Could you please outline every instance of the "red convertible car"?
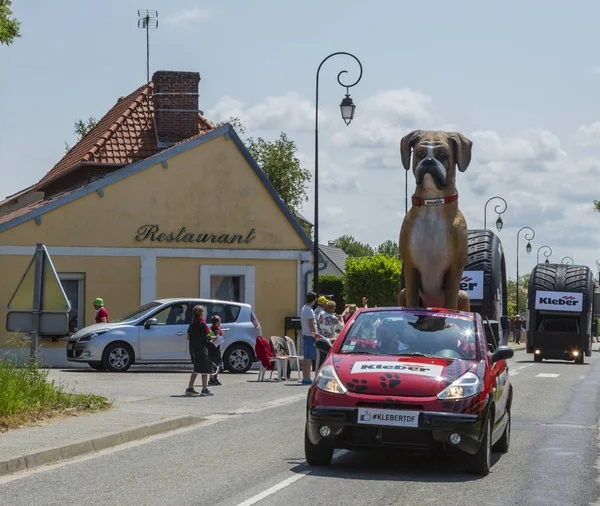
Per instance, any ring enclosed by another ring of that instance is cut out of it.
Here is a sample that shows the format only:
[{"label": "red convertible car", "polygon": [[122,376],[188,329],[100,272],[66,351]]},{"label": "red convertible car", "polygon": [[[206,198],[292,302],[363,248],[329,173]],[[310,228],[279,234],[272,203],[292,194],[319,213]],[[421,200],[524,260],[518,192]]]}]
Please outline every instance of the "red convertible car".
[{"label": "red convertible car", "polygon": [[512,348],[497,345],[493,332],[485,330],[480,314],[437,309],[370,308],[357,311],[332,346],[326,339],[317,340],[317,348],[328,353],[309,392],[305,433],[305,456],[310,466],[328,466],[336,448],[355,449],[369,447],[384,447],[424,452],[440,449],[459,449],[468,461],[468,471],[486,476],[491,468],[491,451],[507,452],[510,440],[511,407],[513,391],[509,381],[507,360],[513,356]]}]

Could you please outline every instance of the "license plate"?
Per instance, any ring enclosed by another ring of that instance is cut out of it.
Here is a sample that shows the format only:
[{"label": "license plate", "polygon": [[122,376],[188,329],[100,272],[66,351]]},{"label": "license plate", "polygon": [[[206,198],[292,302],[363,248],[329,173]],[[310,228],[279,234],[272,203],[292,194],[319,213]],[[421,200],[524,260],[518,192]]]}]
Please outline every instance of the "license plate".
[{"label": "license plate", "polygon": [[400,427],[418,427],[419,417],[419,411],[406,411],[379,409],[362,408],[358,408],[358,424],[365,425],[378,425]]}]

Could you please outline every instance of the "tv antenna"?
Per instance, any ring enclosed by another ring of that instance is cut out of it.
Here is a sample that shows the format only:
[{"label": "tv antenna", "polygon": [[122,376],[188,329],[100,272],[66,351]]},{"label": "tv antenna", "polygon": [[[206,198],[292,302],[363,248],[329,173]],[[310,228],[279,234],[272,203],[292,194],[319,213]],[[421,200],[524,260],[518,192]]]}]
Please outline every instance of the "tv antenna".
[{"label": "tv antenna", "polygon": [[151,81],[150,80],[149,75],[149,29],[158,29],[158,14],[157,10],[140,9],[138,12],[138,28],[144,29],[146,30],[147,52],[147,82]]}]

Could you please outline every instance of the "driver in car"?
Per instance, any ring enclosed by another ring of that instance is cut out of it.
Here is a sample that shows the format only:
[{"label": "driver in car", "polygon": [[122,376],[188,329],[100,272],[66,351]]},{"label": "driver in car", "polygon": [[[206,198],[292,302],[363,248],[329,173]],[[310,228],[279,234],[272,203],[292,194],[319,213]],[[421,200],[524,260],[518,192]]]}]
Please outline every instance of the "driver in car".
[{"label": "driver in car", "polygon": [[383,320],[377,328],[376,333],[377,348],[380,354],[395,354],[409,350],[409,345],[401,340],[398,330],[396,322],[389,320]]}]

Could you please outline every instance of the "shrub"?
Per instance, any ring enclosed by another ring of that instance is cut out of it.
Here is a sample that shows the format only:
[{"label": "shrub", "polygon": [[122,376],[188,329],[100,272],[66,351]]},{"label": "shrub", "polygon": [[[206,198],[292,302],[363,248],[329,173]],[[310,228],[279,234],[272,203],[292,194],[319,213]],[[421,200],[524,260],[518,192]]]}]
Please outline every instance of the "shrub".
[{"label": "shrub", "polygon": [[336,312],[339,313],[343,312],[345,305],[343,293],[344,285],[344,280],[343,278],[330,275],[319,276],[319,290],[321,294],[333,295],[333,299],[336,303]]},{"label": "shrub", "polygon": [[402,267],[400,259],[378,254],[371,257],[348,258],[346,262],[346,277],[344,285],[344,297],[347,303],[354,303],[362,307],[362,297],[366,296],[369,300],[367,304],[371,307],[397,306],[400,289],[400,278]]}]

